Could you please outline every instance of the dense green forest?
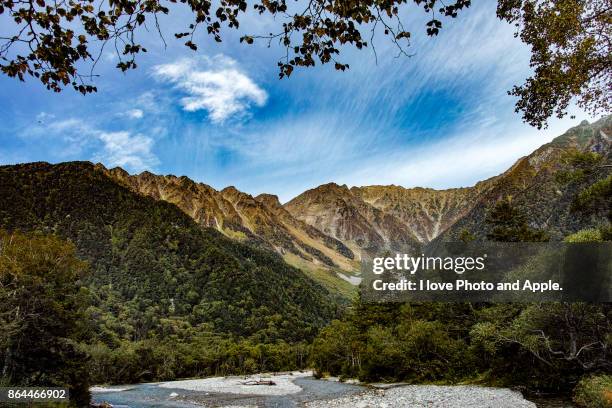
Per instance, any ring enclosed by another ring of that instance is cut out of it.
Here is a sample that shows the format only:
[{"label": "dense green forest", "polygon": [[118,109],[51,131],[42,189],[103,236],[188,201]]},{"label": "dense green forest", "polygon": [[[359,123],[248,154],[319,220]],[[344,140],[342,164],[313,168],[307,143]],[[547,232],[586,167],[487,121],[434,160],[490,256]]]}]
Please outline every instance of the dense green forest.
[{"label": "dense green forest", "polygon": [[569,393],[584,374],[610,373],[612,357],[610,353],[612,306],[608,304],[601,305],[552,303],[532,304],[478,304],[436,303],[371,305],[358,302],[346,318],[332,322],[315,340],[311,358],[320,375],[328,374],[359,378],[366,381],[407,381],[413,383],[447,383],[470,382],[502,386],[515,386],[531,392]]},{"label": "dense green forest", "polygon": [[[174,205],[137,195],[115,183],[88,163],[70,163],[55,165],[35,163],[27,165],[0,167],[0,184],[3,195],[0,205],[0,227],[12,233],[4,233],[4,241],[24,245],[20,250],[45,253],[46,249],[37,244],[37,236],[58,237],[74,244],[74,257],[86,262],[85,272],[69,282],[84,299],[74,323],[74,333],[68,337],[75,346],[75,351],[89,356],[90,380],[96,383],[122,383],[182,377],[296,368],[306,364],[305,345],[333,318],[340,316],[345,300],[336,297],[298,270],[287,265],[278,255],[235,242],[212,230],[202,229]],[[0,352],[0,361],[4,362],[3,381],[21,385],[43,383],[43,369],[29,374],[13,370],[6,365],[9,360],[7,353],[20,352],[7,345]],[[2,267],[2,298],[16,295],[10,291],[11,285],[18,285],[21,277]],[[46,280],[45,276],[25,265],[18,257],[13,263],[34,281]],[[14,308],[4,302],[1,324],[3,328],[13,324],[10,315]],[[28,285],[22,296],[36,295],[37,286]],[[55,289],[39,282],[51,300]],[[15,339],[3,331],[2,340],[10,343]],[[27,325],[38,326],[36,321],[27,321]],[[49,347],[41,341],[38,348]],[[32,232],[24,235],[14,231]]]}]

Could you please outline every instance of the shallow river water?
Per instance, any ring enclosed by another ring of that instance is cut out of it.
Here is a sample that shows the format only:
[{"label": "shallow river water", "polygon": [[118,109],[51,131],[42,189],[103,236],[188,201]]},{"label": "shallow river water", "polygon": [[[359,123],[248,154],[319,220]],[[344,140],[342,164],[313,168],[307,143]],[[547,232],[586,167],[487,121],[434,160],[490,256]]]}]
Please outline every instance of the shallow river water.
[{"label": "shallow river water", "polygon": [[[93,401],[99,403],[105,401],[116,407],[127,408],[151,408],[163,407],[190,408],[206,406],[249,406],[282,408],[299,407],[303,402],[321,399],[335,398],[366,391],[364,387],[337,382],[318,380],[312,377],[295,378],[294,383],[303,389],[298,393],[276,396],[266,396],[235,394],[212,393],[160,387],[158,383],[141,384],[132,386],[118,387],[131,389],[118,392],[93,392]],[[172,392],[179,395],[175,397],[171,397]]]}]

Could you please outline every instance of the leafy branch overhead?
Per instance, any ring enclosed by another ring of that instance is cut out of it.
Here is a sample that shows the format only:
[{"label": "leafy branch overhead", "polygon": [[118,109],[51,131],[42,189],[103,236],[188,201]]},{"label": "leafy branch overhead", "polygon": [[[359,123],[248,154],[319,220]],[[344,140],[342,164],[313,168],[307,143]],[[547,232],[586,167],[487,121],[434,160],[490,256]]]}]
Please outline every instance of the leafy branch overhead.
[{"label": "leafy branch overhead", "polygon": [[546,120],[554,115],[563,118],[572,99],[576,98],[579,106],[594,115],[598,113],[609,113],[612,109],[612,0],[566,0],[548,1],[522,0],[500,0],[497,13],[499,18],[514,24],[517,29],[516,36],[531,47],[531,65],[533,73],[524,84],[514,87],[509,93],[517,98],[516,111],[521,112],[526,122],[539,128],[546,124]]},{"label": "leafy branch overhead", "polygon": [[[245,0],[223,0],[216,5],[210,0],[109,0],[108,5],[88,0],[1,0],[0,14],[9,14],[13,21],[15,34],[9,37],[0,37],[4,41],[0,49],[3,73],[23,80],[26,74],[40,79],[50,89],[56,91],[70,85],[82,93],[95,92],[96,88],[89,84],[93,78],[93,69],[105,47],[110,44],[119,56],[117,67],[123,71],[136,68],[136,54],[147,51],[136,38],[141,26],[153,25],[165,43],[157,17],[170,13],[171,3],[181,3],[191,10],[194,20],[174,36],[195,52],[198,48],[193,37],[201,27],[218,42],[222,41],[222,26],[239,29],[241,16],[247,12],[248,5]],[[360,30],[374,30],[378,24],[384,25],[384,30],[400,48],[408,43],[411,34],[403,29],[398,17],[399,6],[407,0],[309,0],[300,11],[290,16],[286,0],[263,0],[252,5],[257,13],[284,17],[280,32],[262,36],[243,35],[240,41],[252,44],[255,38],[277,39],[286,49],[286,57],[279,62],[281,77],[290,75],[295,66],[314,66],[315,59],[323,63],[334,61],[336,69],[345,70],[349,66],[335,60],[341,44],[351,44],[358,48],[368,46]],[[432,16],[427,25],[427,34],[436,35],[442,26],[435,9],[437,1],[413,0]],[[440,13],[454,17],[461,8],[469,6],[469,1],[459,0],[452,5],[440,7]],[[91,64],[91,70],[87,74],[83,62]]]},{"label": "leafy branch overhead", "polygon": [[[194,19],[173,35],[192,50],[197,51],[196,35],[201,29],[221,43],[223,28],[239,29],[241,20],[248,13],[273,16],[278,23],[278,31],[265,34],[241,33],[240,41],[249,45],[258,40],[271,44],[276,41],[286,51],[278,63],[280,78],[291,75],[296,67],[310,67],[318,63],[332,63],[337,70],[344,71],[350,67],[339,56],[344,45],[362,49],[371,45],[375,33],[382,32],[397,48],[400,54],[408,55],[405,49],[410,46],[411,32],[405,28],[400,17],[411,5],[427,14],[425,31],[428,36],[436,36],[442,28],[444,18],[454,18],[471,4],[470,0],[452,0],[447,3],[440,0],[308,0],[292,2],[285,0],[255,0],[253,4],[243,0],[116,0],[95,2],[91,0],[0,0],[0,14],[14,22],[0,36],[0,67],[5,74],[23,80],[29,75],[38,78],[48,89],[58,92],[69,85],[84,94],[96,91],[94,69],[106,47],[111,46],[119,57],[117,68],[126,71],[137,67],[136,56],[146,50],[137,38],[142,29],[155,29],[166,45],[158,17],[175,12],[181,3],[190,10]],[[580,105],[595,112],[610,109],[610,40],[611,0],[565,0],[553,2],[542,0],[499,0],[497,17],[517,25],[517,35],[532,48],[532,65],[535,74],[522,85],[516,87],[510,92],[519,98],[517,109],[530,124],[541,127],[552,114],[564,115],[571,99],[578,96]]]}]

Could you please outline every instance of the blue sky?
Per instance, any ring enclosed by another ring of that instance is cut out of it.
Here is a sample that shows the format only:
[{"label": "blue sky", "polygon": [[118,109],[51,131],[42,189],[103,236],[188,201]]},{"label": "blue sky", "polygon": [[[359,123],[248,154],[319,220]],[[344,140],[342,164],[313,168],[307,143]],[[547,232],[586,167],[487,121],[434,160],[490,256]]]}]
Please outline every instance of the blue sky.
[{"label": "blue sky", "polygon": [[[120,166],[133,173],[147,170],[162,174],[185,175],[219,189],[231,185],[252,194],[275,193],[285,202],[306,189],[331,181],[353,185],[388,184],[442,188],[466,186],[500,173],[519,158],[588,117],[573,108],[576,119],[551,120],[547,130],[538,131],[522,123],[507,90],[529,76],[529,51],[513,34],[513,27],[495,19],[494,2],[480,2],[461,14],[457,20],[448,21],[438,38],[426,37],[421,12],[408,7],[404,23],[413,34],[412,57],[396,57],[397,51],[380,34],[375,40],[378,59],[370,50],[343,49],[343,61],[350,63],[351,69],[341,74],[328,65],[297,71],[288,79],[278,80],[276,63],[283,49],[262,43],[249,46],[238,43],[239,33],[226,30],[224,43],[218,44],[201,34],[196,54],[172,39],[170,33],[181,30],[187,16],[176,12],[161,22],[170,46],[166,49],[154,33],[142,37],[150,52],[139,59],[139,68],[124,75],[113,68],[117,57],[106,51],[97,69],[98,94],[83,96],[69,89],[56,95],[32,80],[24,83],[0,76],[0,164],[39,161],[91,160],[111,167]],[[249,15],[242,27],[249,33],[268,33],[273,20]]]}]

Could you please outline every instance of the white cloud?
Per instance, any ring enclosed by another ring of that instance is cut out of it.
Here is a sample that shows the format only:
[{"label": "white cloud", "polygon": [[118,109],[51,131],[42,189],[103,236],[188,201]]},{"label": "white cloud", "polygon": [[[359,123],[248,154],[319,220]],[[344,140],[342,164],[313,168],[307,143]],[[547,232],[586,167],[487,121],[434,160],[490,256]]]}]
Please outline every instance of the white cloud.
[{"label": "white cloud", "polygon": [[132,135],[128,131],[110,132],[96,131],[98,137],[104,144],[103,151],[94,156],[94,160],[100,160],[110,166],[115,166],[126,167],[135,170],[142,170],[150,168],[158,163],[157,157],[151,151],[154,143],[153,139],[140,134]]},{"label": "white cloud", "polygon": [[[128,131],[108,131],[102,130],[80,119],[74,118],[68,118],[47,123],[39,123],[29,128],[20,134],[20,138],[27,138],[31,143],[36,139],[51,137],[54,142],[54,148],[48,153],[60,160],[81,160],[85,157],[89,157],[93,161],[99,161],[110,167],[117,166],[123,167],[130,171],[141,171],[147,169],[152,169],[160,162],[153,152],[155,139],[141,134],[133,134]],[[154,128],[152,134],[162,134],[161,130]]]},{"label": "white cloud", "polygon": [[126,114],[127,116],[132,119],[139,119],[143,118],[144,114],[143,110],[139,109],[131,109],[126,112]]},{"label": "white cloud", "polygon": [[55,115],[51,114],[48,113],[43,111],[36,115],[36,119],[39,123],[43,123],[48,120],[51,120],[55,118]]},{"label": "white cloud", "polygon": [[154,93],[154,92],[149,90],[143,93],[136,98],[133,103],[141,109],[149,113],[160,114],[164,112],[163,108],[165,101]]},{"label": "white cloud", "polygon": [[215,123],[222,123],[232,117],[240,117],[247,113],[251,105],[264,106],[268,97],[267,93],[248,76],[240,70],[236,62],[230,58],[223,56],[217,56],[213,58],[191,59],[182,59],[172,63],[164,64],[153,67],[153,76],[159,80],[170,83],[188,96],[181,97],[181,105],[185,111],[193,112],[201,110],[207,110],[211,121]]},{"label": "white cloud", "polygon": [[69,137],[70,134],[74,132],[74,133],[81,132],[88,132],[89,126],[80,119],[72,118],[68,118],[48,123],[46,127],[49,131],[57,133],[63,132],[67,132],[65,137]]}]

